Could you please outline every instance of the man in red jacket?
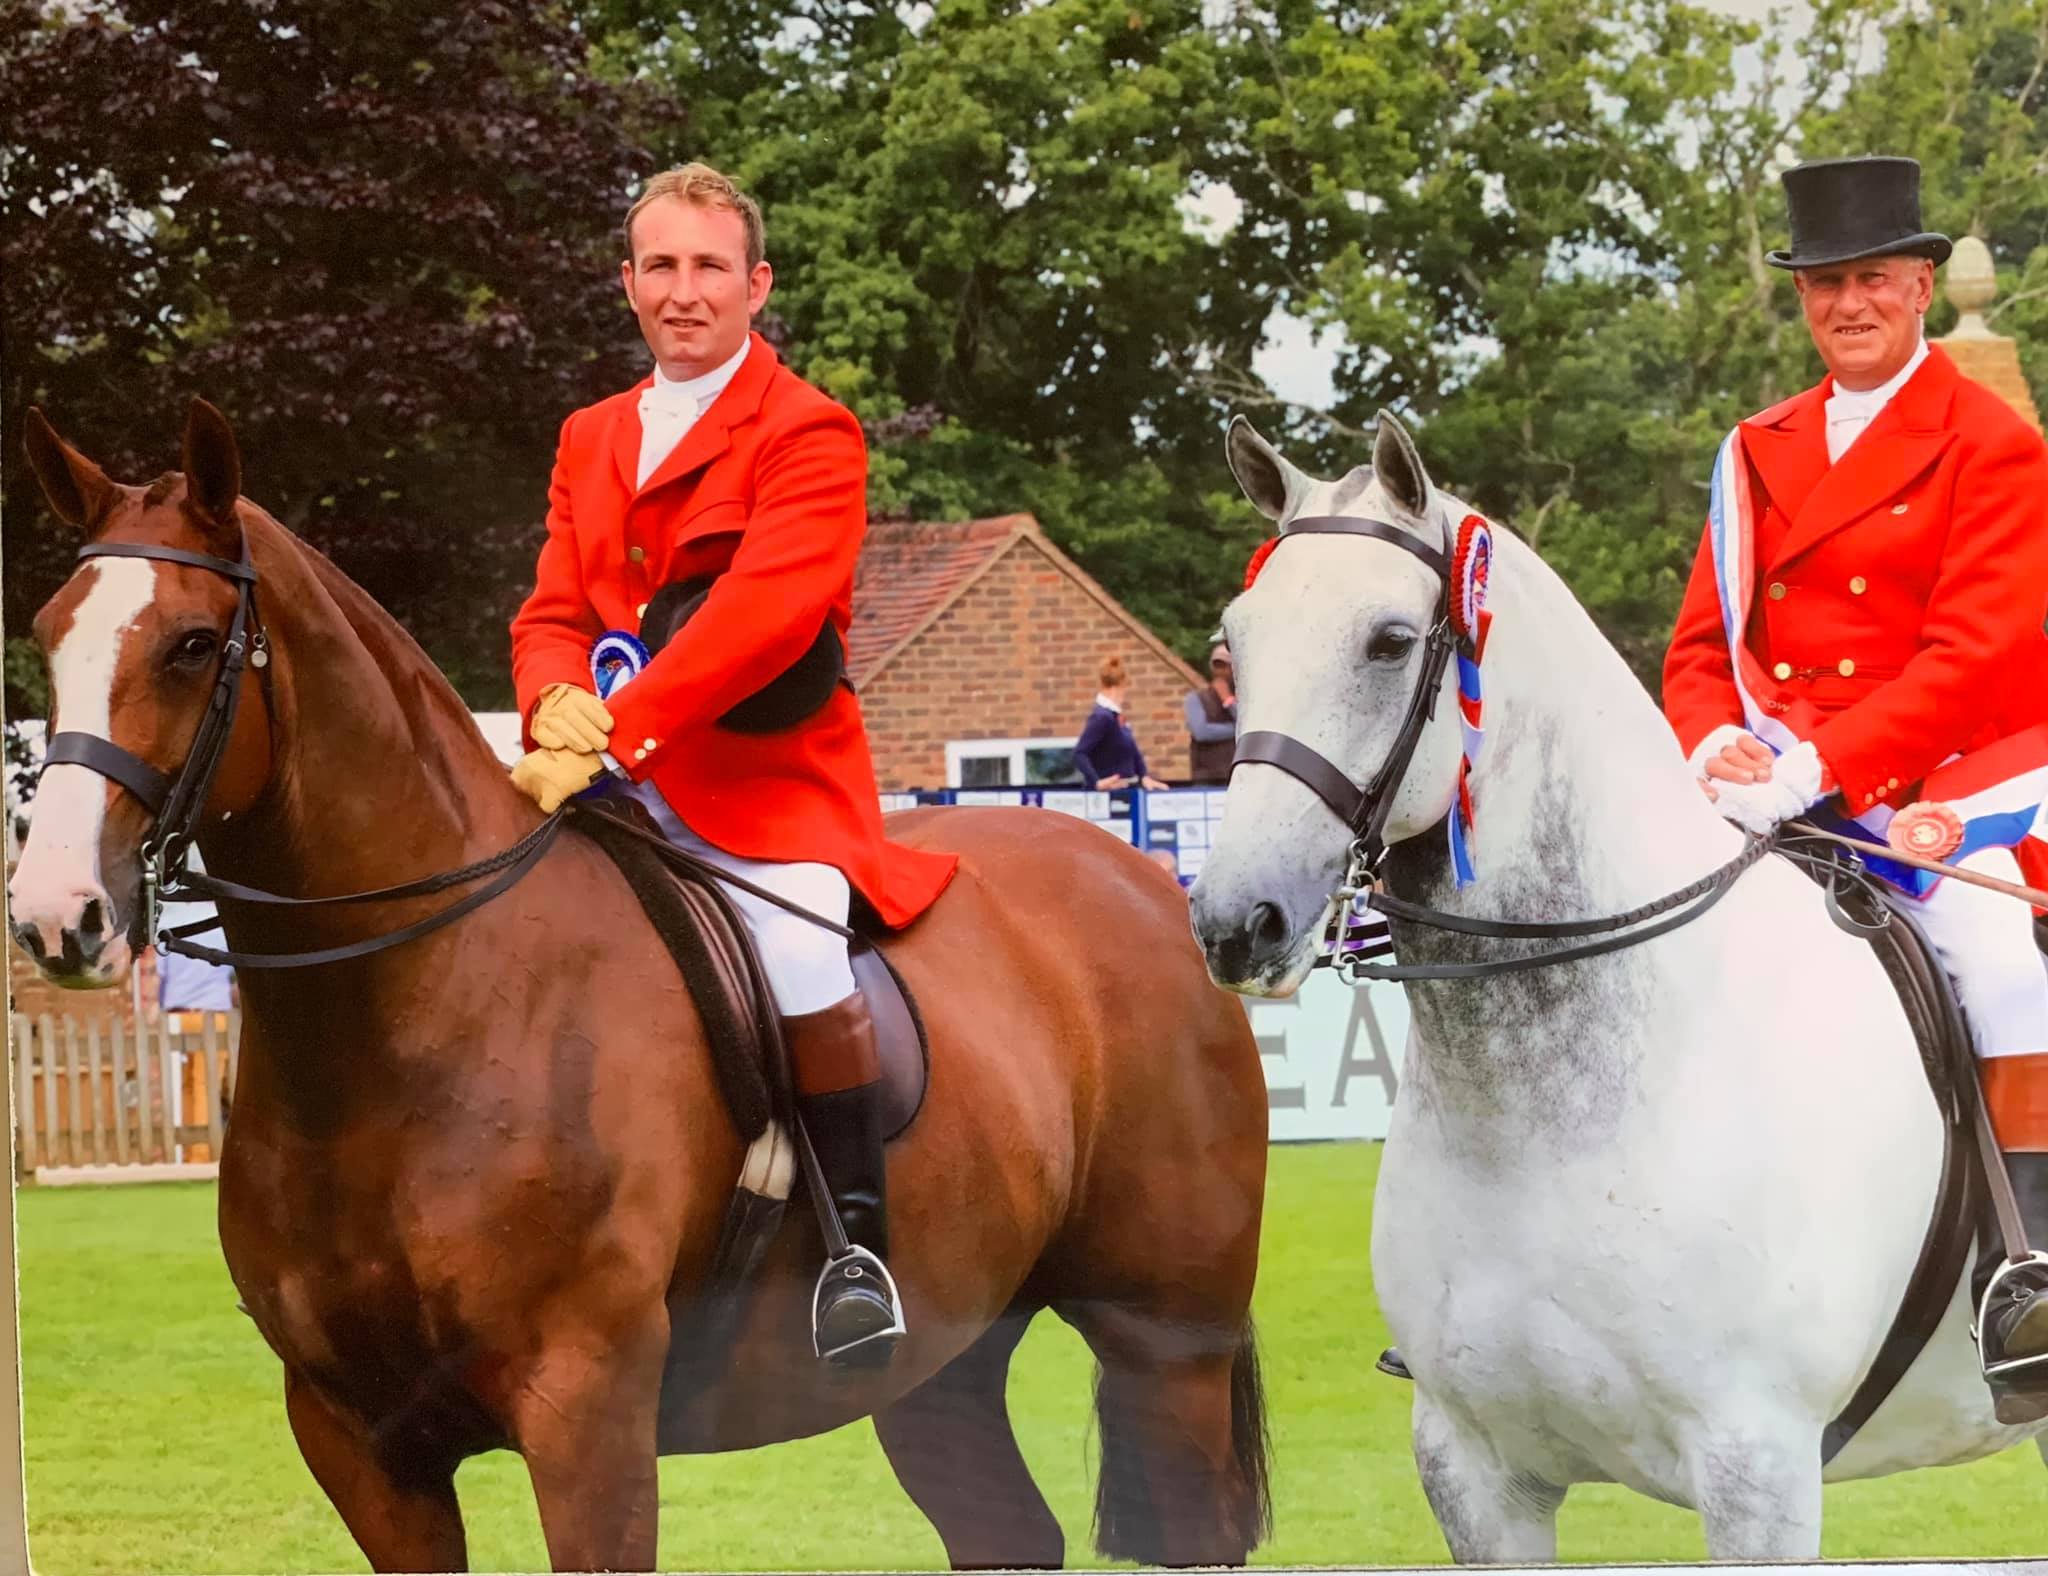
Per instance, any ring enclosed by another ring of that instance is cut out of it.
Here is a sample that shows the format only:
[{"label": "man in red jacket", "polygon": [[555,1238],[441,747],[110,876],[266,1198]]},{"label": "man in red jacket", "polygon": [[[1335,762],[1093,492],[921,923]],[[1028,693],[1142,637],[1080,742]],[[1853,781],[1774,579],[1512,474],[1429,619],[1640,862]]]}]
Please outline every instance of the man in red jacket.
[{"label": "man in red jacket", "polygon": [[[2048,876],[2048,637],[2048,446],[2002,399],[1964,378],[1921,327],[1949,241],[1920,227],[1919,165],[1905,158],[1863,158],[1809,162],[1785,173],[1794,242],[1767,260],[1790,271],[1827,380],[1737,426],[1715,466],[1710,516],[1664,668],[1664,706],[1705,789],[1731,821],[1760,832],[1799,814],[1854,823],[1843,829],[2014,880]],[[1920,900],[1918,915],[1958,985],[1972,1025],[1995,1124],[2033,1243],[2048,1243],[2048,978],[2025,906],[1951,879],[1932,883],[1902,865],[1889,871]],[[1996,1254],[1980,1266],[1980,1352],[2005,1422],[2048,1417],[2048,1259],[2009,1264]]]},{"label": "man in red jacket", "polygon": [[[674,843],[835,923],[845,924],[854,891],[892,929],[917,918],[953,876],[956,860],[887,842],[860,707],[841,675],[855,564],[867,521],[863,431],[851,413],[789,372],[750,326],[773,285],[758,207],[717,171],[696,163],[652,178],[626,217],[622,286],[657,365],[636,387],[572,414],[562,428],[535,588],[512,623],[514,683],[532,751],[514,768],[513,781],[549,812],[611,769]],[[736,889],[729,889],[755,936],[784,1024],[803,1124],[816,1149],[850,1240],[874,1256],[871,1274],[827,1277],[817,1317],[817,1349],[826,1358],[883,1357],[903,1327],[886,1259],[885,1182],[877,1043],[841,937]],[[653,656],[600,698],[592,649],[605,636],[608,650],[643,635]]]}]

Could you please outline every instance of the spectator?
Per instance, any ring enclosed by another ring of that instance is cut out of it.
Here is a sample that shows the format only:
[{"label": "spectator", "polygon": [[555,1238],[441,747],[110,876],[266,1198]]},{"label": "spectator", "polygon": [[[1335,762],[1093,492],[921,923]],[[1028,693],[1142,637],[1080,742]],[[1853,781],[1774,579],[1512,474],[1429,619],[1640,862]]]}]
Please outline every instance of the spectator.
[{"label": "spectator", "polygon": [[1164,848],[1155,848],[1146,851],[1146,857],[1152,862],[1157,865],[1179,886],[1186,887],[1180,876],[1178,856],[1173,850]]},{"label": "spectator", "polygon": [[1148,789],[1162,789],[1167,784],[1151,776],[1135,737],[1122,715],[1128,677],[1120,657],[1112,656],[1105,660],[1100,671],[1101,689],[1074,748],[1073,762],[1087,788],[1107,790],[1139,784]]},{"label": "spectator", "polygon": [[1190,736],[1191,784],[1222,785],[1229,780],[1234,752],[1237,726],[1235,708],[1234,669],[1228,647],[1219,641],[1212,649],[1209,658],[1210,682],[1190,692],[1184,700],[1184,711]]}]

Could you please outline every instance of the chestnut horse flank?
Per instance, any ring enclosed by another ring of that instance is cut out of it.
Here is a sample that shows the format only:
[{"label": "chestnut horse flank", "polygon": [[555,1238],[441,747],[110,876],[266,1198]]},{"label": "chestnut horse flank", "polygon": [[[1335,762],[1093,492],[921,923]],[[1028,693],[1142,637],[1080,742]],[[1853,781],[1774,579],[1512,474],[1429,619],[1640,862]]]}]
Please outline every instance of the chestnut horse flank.
[{"label": "chestnut horse flank", "polygon": [[[1268,1522],[1264,1419],[1250,1319],[1267,1147],[1264,1078],[1242,1006],[1209,984],[1178,889],[1135,851],[1056,813],[923,809],[890,818],[893,838],[962,854],[960,873],[929,915],[886,947],[921,1004],[934,1068],[924,1109],[889,1155],[895,1270],[911,1328],[884,1369],[843,1371],[812,1356],[807,1315],[821,1244],[809,1210],[790,1210],[718,1366],[682,1361],[743,1154],[681,976],[610,860],[582,836],[562,836],[507,894],[422,940],[345,963],[245,974],[241,1072],[218,1184],[221,1240],[236,1289],[285,1369],[286,1410],[307,1464],[377,1569],[453,1570],[467,1565],[453,1472],[465,1456],[505,1447],[524,1456],[556,1569],[651,1569],[657,1561],[657,1454],[740,1449],[815,1434],[870,1414],[893,1470],[959,1565],[1059,1565],[1064,1537],[1021,1458],[1004,1404],[1009,1358],[1033,1315],[1049,1307],[1077,1329],[1099,1359],[1097,1541],[1104,1555],[1165,1564],[1240,1563]],[[155,544],[252,564],[269,664],[244,674],[242,704],[198,842],[210,873],[290,895],[360,892],[463,866],[514,844],[538,824],[449,684],[369,596],[239,493],[240,461],[225,421],[195,401],[179,472],[142,487],[116,485],[30,413],[30,453],[51,506],[95,543]],[[188,751],[237,597],[229,578],[175,561],[89,558],[37,617],[61,728],[98,733],[166,772]],[[13,921],[60,983],[108,986],[126,974],[149,814],[131,794],[76,764],[49,767],[13,893]],[[235,950],[304,951],[380,935],[433,913],[446,897],[282,914],[223,900],[220,919]],[[693,1388],[658,1407],[666,1373]]]}]

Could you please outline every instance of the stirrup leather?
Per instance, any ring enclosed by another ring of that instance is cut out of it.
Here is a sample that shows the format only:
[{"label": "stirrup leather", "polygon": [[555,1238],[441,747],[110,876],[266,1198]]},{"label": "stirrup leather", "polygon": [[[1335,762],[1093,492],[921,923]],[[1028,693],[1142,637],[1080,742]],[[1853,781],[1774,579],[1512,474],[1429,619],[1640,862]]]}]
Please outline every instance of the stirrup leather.
[{"label": "stirrup leather", "polygon": [[[1983,1335],[1996,1299],[2009,1278],[2021,1270],[2038,1266],[2048,1273],[2048,1254],[2036,1249],[2022,1259],[2006,1261],[1992,1276],[1981,1299],[1971,1333],[1979,1348],[1981,1360],[1983,1354]],[[1984,1364],[1983,1372],[1987,1379],[2008,1378],[2037,1372],[2048,1373],[2048,1351],[2017,1358],[2008,1358]],[[2048,1288],[2034,1294],[2048,1297]]]},{"label": "stirrup leather", "polygon": [[[893,1342],[907,1332],[900,1295],[886,1264],[870,1250],[851,1243],[844,1254],[829,1258],[821,1270],[814,1289],[812,1315],[814,1353],[827,1361],[881,1342]],[[829,1291],[843,1284],[858,1286],[871,1279],[876,1284],[865,1289],[875,1290],[886,1300],[891,1316],[891,1324],[855,1341],[827,1350],[820,1342],[820,1325]]]}]

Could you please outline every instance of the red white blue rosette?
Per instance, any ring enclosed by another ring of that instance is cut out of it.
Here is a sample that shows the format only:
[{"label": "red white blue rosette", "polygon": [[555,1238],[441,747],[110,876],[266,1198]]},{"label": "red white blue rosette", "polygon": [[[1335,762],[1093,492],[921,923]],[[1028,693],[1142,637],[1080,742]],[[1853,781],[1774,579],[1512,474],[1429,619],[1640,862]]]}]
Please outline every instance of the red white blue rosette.
[{"label": "red white blue rosette", "polygon": [[1491,615],[1485,607],[1493,550],[1489,523],[1475,512],[1461,520],[1451,561],[1450,619],[1458,640],[1457,665],[1462,752],[1454,804],[1447,823],[1455,885],[1463,888],[1475,879],[1467,841],[1474,814],[1470,779],[1483,745],[1483,695],[1481,666]]},{"label": "red white blue rosette", "polygon": [[594,685],[600,699],[605,699],[645,669],[651,657],[647,647],[633,634],[620,630],[608,630],[593,645],[590,661]]}]

